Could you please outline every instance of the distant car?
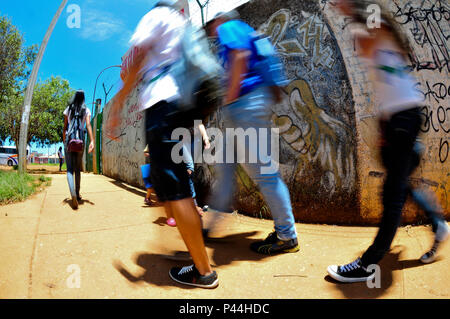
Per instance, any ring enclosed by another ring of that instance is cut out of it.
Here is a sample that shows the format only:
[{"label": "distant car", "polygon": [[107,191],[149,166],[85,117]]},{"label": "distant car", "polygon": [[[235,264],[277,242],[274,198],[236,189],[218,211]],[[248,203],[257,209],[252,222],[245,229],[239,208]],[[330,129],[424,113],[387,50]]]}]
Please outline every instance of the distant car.
[{"label": "distant car", "polygon": [[[11,166],[18,165],[18,152],[15,146],[0,146],[0,165],[6,165]],[[27,158],[28,160],[29,151],[29,147],[27,147]]]}]

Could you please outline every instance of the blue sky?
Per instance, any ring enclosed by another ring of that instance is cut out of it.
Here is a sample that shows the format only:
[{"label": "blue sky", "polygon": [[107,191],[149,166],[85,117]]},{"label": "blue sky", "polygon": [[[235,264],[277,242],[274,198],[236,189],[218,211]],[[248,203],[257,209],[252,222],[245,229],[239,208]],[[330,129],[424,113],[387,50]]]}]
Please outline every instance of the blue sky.
[{"label": "blue sky", "polygon": [[[121,58],[128,49],[128,41],[139,21],[152,7],[156,0],[69,0],[56,26],[48,44],[38,75],[38,80],[44,80],[52,76],[60,76],[68,80],[74,89],[83,89],[86,94],[86,104],[92,110],[92,104],[95,81],[100,72],[107,67],[121,64]],[[7,15],[23,35],[27,45],[40,44],[51,21],[62,0],[48,0],[42,1],[30,0],[12,1],[0,0],[0,15]],[[96,98],[101,98],[104,102],[103,82],[108,89],[112,84],[114,86],[108,98],[112,97],[115,91],[120,85],[119,68],[111,68],[103,73],[99,79],[96,90]],[[69,28],[67,24],[70,14],[67,9],[70,4],[77,4],[81,10],[81,28]],[[32,150],[37,150],[46,154],[48,148],[42,148],[32,145]],[[50,154],[54,152],[55,146],[50,149]]]}]

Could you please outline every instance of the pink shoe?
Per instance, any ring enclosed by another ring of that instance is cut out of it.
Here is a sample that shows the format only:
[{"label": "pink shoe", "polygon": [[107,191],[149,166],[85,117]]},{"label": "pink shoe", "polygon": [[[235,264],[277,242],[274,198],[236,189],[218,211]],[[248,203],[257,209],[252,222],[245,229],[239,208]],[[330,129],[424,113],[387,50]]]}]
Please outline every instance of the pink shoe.
[{"label": "pink shoe", "polygon": [[172,227],[176,227],[176,222],[174,218],[170,218],[168,219],[167,220],[167,224]]}]

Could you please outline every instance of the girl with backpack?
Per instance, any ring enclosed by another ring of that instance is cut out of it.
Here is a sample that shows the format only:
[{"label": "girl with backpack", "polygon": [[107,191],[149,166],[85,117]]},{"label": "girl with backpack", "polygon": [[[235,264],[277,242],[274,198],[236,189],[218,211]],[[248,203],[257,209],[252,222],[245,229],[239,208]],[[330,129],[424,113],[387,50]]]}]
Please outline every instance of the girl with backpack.
[{"label": "girl with backpack", "polygon": [[84,91],[79,90],[75,93],[68,106],[63,113],[65,118],[64,122],[63,139],[65,148],[67,172],[67,178],[71,196],[71,201],[73,209],[78,209],[78,205],[81,200],[80,191],[81,174],[82,166],[82,161],[84,149],[84,141],[85,125],[86,125],[90,140],[89,149],[89,153],[92,153],[94,149],[94,139],[92,129],[90,122],[91,116],[90,110],[84,105],[85,97]]}]

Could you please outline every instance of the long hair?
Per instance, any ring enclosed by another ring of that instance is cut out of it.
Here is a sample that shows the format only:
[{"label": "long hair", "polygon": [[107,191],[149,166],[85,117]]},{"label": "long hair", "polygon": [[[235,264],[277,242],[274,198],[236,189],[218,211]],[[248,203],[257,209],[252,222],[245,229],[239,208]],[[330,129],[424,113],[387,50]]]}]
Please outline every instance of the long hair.
[{"label": "long hair", "polygon": [[75,112],[72,111],[81,111],[84,106],[85,98],[85,94],[83,90],[77,90],[71,99],[69,103],[69,118],[72,119],[74,115]]},{"label": "long hair", "polygon": [[381,23],[390,30],[392,34],[401,48],[407,56],[411,56],[412,48],[409,40],[405,33],[401,28],[400,24],[394,18],[392,13],[378,0],[347,0],[351,5],[353,9],[353,14],[352,18],[357,22],[366,25],[368,17],[372,13],[367,11],[368,7],[373,4],[378,5],[381,10]]}]

